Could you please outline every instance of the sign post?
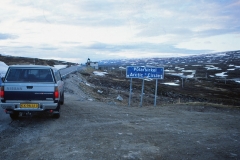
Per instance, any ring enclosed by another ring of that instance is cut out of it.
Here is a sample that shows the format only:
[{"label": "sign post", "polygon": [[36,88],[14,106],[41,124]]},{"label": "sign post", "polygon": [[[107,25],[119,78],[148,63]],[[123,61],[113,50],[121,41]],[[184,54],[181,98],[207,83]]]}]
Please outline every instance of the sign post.
[{"label": "sign post", "polygon": [[129,103],[128,103],[130,107],[131,100],[132,90],[132,79],[131,77],[130,84],[130,88],[129,99]]},{"label": "sign post", "polygon": [[129,105],[130,106],[131,97],[132,87],[132,78],[134,78],[143,79],[142,86],[142,94],[141,99],[140,106],[142,106],[143,93],[144,85],[144,79],[156,79],[155,97],[154,106],[156,106],[157,90],[157,85],[158,79],[163,79],[164,77],[164,68],[162,67],[154,67],[136,66],[127,66],[126,69],[126,78],[131,78],[130,86],[130,90]]},{"label": "sign post", "polygon": [[156,79],[155,92],[154,107],[155,106],[156,108],[156,104],[157,94],[157,89],[158,83],[158,79]]},{"label": "sign post", "polygon": [[142,107],[143,98],[144,88],[144,78],[142,81],[142,85],[141,98],[140,107]]}]

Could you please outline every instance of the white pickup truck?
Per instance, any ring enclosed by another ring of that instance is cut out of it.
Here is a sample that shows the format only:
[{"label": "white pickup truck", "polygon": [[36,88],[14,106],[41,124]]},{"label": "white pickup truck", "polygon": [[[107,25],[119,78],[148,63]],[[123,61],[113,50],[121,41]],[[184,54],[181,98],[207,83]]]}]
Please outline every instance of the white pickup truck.
[{"label": "white pickup truck", "polygon": [[34,65],[13,65],[8,67],[5,77],[1,80],[3,81],[0,87],[0,106],[4,109],[7,114],[10,114],[11,119],[16,119],[20,116],[30,116],[41,112],[45,112],[51,114],[55,118],[60,118],[60,107],[64,102],[64,83],[61,76],[60,72],[55,68],[50,66]]}]

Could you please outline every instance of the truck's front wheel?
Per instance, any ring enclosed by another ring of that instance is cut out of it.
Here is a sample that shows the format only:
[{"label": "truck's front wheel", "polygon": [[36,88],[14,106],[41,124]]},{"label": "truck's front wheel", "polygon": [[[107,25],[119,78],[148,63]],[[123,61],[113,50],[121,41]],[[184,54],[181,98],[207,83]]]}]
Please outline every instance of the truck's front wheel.
[{"label": "truck's front wheel", "polygon": [[64,93],[63,91],[61,98],[60,104],[63,105],[64,103]]},{"label": "truck's front wheel", "polygon": [[10,114],[11,119],[14,120],[19,118],[19,113],[17,112],[12,112],[14,113]]}]

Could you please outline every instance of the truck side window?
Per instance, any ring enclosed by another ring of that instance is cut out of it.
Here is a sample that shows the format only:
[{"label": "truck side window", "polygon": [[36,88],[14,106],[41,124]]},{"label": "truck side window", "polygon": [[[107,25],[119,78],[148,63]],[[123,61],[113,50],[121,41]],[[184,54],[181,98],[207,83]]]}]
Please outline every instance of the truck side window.
[{"label": "truck side window", "polygon": [[56,81],[59,81],[60,79],[60,75],[58,70],[57,72],[55,72]]}]

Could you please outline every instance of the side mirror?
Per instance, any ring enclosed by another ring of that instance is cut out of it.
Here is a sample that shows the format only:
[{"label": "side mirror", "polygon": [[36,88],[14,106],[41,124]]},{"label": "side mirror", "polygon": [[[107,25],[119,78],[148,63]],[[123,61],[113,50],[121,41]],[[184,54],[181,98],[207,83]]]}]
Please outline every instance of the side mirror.
[{"label": "side mirror", "polygon": [[1,78],[1,79],[3,83],[5,78],[3,77],[1,77]]}]

